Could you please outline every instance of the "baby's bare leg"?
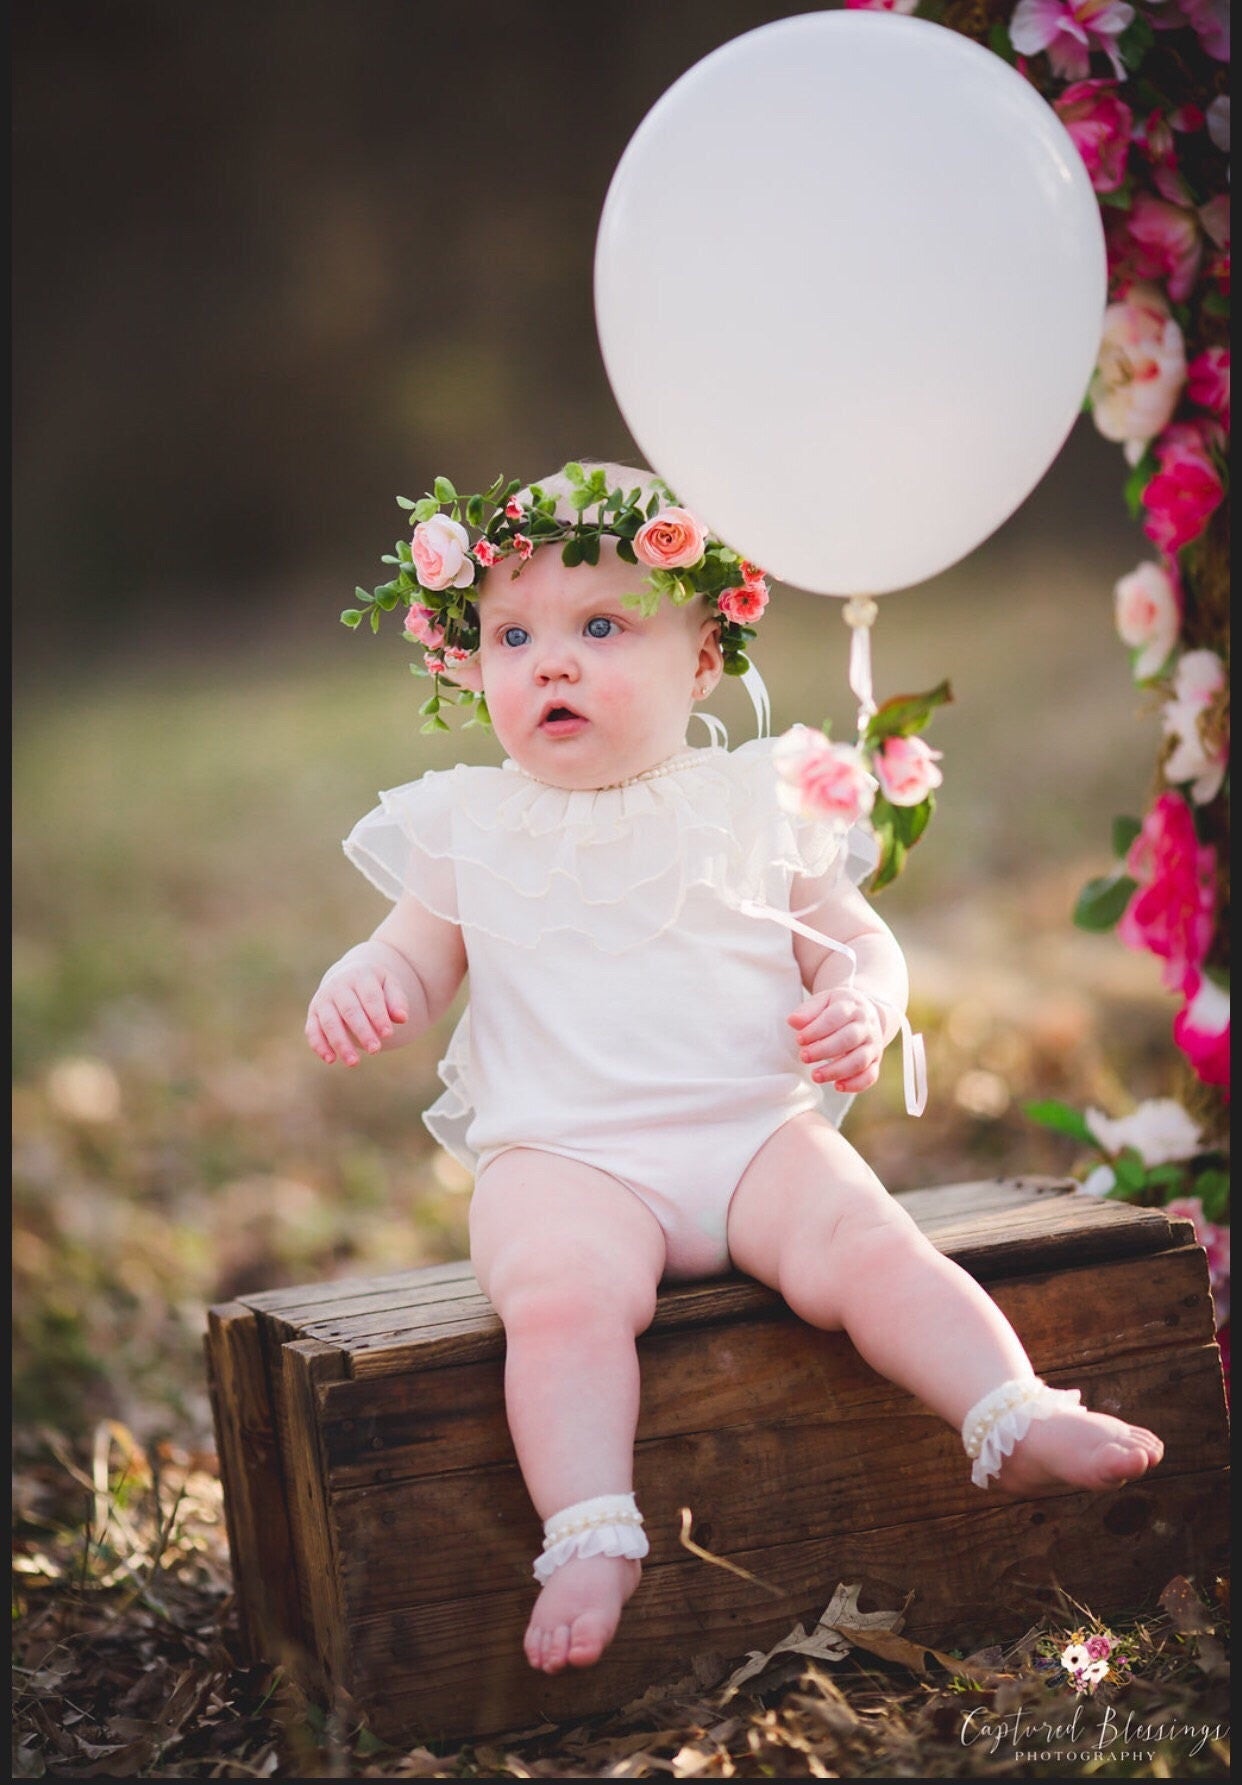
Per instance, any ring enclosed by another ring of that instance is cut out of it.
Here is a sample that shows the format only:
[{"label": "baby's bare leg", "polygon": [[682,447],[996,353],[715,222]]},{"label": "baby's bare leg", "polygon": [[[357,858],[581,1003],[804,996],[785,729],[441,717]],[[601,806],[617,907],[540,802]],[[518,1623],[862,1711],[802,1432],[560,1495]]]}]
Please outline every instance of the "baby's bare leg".
[{"label": "baby's bare leg", "polygon": [[[1032,1372],[1026,1353],[1004,1314],[971,1276],[936,1250],[848,1142],[819,1116],[812,1114],[793,1119],[767,1141],[745,1172],[729,1209],[728,1242],[735,1265],[782,1293],[793,1310],[814,1326],[845,1329],[861,1355],[876,1371],[908,1390],[957,1428],[978,1400],[1003,1382]],[[1135,1478],[1160,1459],[1164,1448],[1152,1433],[1110,1417],[1075,1408],[1036,1422],[1002,1467],[999,1486],[1024,1495],[1066,1486],[1100,1488]]]},{"label": "baby's bare leg", "polygon": [[[479,1174],[470,1212],[471,1257],[478,1280],[504,1322],[506,1337],[505,1395],[509,1425],[527,1489],[543,1520],[584,1499],[632,1492],[633,1445],[639,1405],[639,1376],[635,1338],[650,1322],[665,1261],[664,1234],[650,1211],[618,1181],[579,1163],[528,1148],[502,1153]],[[637,1586],[641,1565],[623,1557],[574,1558],[557,1569],[540,1592],[523,1644],[531,1665],[550,1673],[595,1663],[612,1638],[625,1602]]]}]

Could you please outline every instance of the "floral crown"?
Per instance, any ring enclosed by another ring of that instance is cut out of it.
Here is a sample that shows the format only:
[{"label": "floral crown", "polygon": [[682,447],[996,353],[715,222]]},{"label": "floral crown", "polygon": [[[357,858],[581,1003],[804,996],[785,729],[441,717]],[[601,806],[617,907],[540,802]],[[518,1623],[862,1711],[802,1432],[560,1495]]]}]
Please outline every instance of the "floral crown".
[{"label": "floral crown", "polygon": [[[452,672],[469,662],[479,648],[478,611],[472,596],[477,576],[509,556],[524,564],[537,548],[559,544],[564,565],[598,565],[602,539],[615,539],[618,558],[647,570],[644,584],[623,600],[650,616],[664,596],[681,606],[703,595],[719,623],[724,673],[742,676],[749,666],[746,647],[769,600],[765,574],[710,534],[657,477],[627,491],[610,485],[610,467],[569,462],[556,477],[562,492],[499,477],[485,492],[461,496],[447,478],[436,476],[432,491],[416,501],[398,496],[397,503],[410,514],[414,531],[380,561],[395,567],[395,575],[370,592],[356,588],[361,607],[347,609],[339,616],[346,627],[357,628],[368,614],[372,631],[378,631],[381,612],[406,604],[405,635],[424,649],[421,664],[411,664],[412,673],[433,677],[433,693],[420,709],[425,716],[424,731],[448,730],[440,711],[447,700],[473,709],[465,723],[490,723],[483,694],[453,685]],[[557,512],[562,499],[572,508],[572,519]]]}]

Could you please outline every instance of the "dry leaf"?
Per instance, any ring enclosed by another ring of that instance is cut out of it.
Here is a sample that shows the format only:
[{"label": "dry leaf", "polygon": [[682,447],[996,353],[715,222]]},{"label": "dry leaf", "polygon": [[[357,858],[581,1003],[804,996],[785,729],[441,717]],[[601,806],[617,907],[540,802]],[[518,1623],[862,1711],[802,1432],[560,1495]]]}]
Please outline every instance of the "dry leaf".
[{"label": "dry leaf", "polygon": [[1168,1616],[1176,1631],[1181,1634],[1213,1634],[1215,1627],[1206,1608],[1190,1581],[1185,1576],[1179,1575],[1170,1580],[1160,1596],[1159,1604]]}]

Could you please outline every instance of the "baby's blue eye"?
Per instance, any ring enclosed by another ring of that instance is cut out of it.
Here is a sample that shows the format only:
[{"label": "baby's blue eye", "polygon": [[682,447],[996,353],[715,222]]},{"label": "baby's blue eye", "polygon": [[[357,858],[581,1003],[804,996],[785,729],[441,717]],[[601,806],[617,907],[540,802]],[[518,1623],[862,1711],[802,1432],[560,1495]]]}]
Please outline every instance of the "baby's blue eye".
[{"label": "baby's blue eye", "polygon": [[503,631],[502,642],[508,647],[517,648],[529,641],[529,633],[523,628],[519,626],[510,626]]},{"label": "baby's blue eye", "polygon": [[589,637],[600,639],[610,636],[612,632],[619,629],[615,621],[604,616],[593,616],[586,624],[584,630]]}]

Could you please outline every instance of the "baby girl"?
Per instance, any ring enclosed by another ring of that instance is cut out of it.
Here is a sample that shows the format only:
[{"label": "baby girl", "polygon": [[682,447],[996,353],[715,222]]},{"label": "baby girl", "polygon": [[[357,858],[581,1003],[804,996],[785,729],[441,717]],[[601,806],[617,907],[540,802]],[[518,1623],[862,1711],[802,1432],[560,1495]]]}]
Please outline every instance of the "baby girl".
[{"label": "baby girl", "polygon": [[546,1532],[524,1652],[545,1673],[594,1664],[610,1642],[648,1550],[631,1476],[640,1391],[636,1338],[652,1319],[660,1280],[742,1271],[777,1290],[804,1321],[846,1332],[867,1363],[961,1430],[976,1482],[1016,1494],[1116,1487],[1160,1461],[1160,1440],[1040,1382],[1006,1317],[971,1277],[933,1247],[836,1126],[851,1097],[876,1083],[884,1049],[902,1024],[908,987],[901,949],[854,883],[870,864],[856,837],[784,809],[770,739],[736,749],[686,747],[689,717],[741,655],[764,596],[761,575],[715,540],[644,471],[574,466],[526,491],[505,485],[466,503],[440,479],[380,605],[411,599],[407,629],[429,646],[435,723],[445,674],[485,705],[507,759],[502,767],[457,766],[393,791],[351,832],[346,851],[395,905],[371,936],[329,968],[311,1002],[305,1033],[321,1059],[346,1065],[409,1040],[442,1018],[469,971],[471,1003],[442,1067],[449,1089],[426,1118],[433,1133],[476,1172],[469,1227],[472,1266],[506,1328],[506,1412],[523,1477]]}]

